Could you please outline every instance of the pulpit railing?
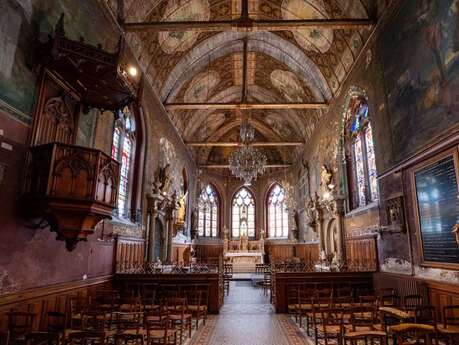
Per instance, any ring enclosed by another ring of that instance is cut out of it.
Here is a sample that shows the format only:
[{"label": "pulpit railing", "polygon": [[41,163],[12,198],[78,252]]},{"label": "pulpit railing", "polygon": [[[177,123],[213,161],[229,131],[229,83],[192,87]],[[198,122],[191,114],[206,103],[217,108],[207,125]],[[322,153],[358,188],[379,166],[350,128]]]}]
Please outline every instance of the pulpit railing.
[{"label": "pulpit railing", "polygon": [[220,273],[220,269],[218,264],[210,263],[193,263],[189,265],[185,265],[178,263],[173,263],[168,265],[158,264],[154,262],[136,262],[122,261],[117,263],[116,268],[116,273],[121,274],[199,274]]}]

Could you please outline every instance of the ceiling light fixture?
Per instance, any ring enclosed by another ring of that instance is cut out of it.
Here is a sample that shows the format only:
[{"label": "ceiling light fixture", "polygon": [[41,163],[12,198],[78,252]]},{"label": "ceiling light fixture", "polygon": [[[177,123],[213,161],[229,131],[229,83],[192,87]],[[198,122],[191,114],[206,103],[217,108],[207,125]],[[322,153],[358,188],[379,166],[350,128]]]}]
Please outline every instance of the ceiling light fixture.
[{"label": "ceiling light fixture", "polygon": [[232,152],[229,158],[230,172],[236,177],[244,181],[244,185],[250,186],[252,182],[256,180],[258,176],[264,173],[267,160],[266,155],[252,146],[254,140],[255,134],[254,128],[249,123],[248,119],[244,119],[242,123],[240,129],[241,146],[239,148]]},{"label": "ceiling light fixture", "polygon": [[133,66],[131,66],[128,68],[128,72],[130,76],[135,77],[137,76],[138,72],[137,68]]}]

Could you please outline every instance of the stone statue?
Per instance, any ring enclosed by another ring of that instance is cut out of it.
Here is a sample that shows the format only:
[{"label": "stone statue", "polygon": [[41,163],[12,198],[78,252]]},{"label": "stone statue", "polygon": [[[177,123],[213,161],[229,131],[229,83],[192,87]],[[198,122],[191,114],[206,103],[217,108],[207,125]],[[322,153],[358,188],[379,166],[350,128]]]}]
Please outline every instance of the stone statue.
[{"label": "stone statue", "polygon": [[332,182],[333,175],[331,171],[326,165],[322,165],[321,170],[321,180],[320,185],[324,191],[327,191],[332,188],[330,187]]},{"label": "stone statue", "polygon": [[160,193],[164,194],[164,193],[168,194],[169,192],[170,187],[172,183],[171,176],[171,168],[170,164],[168,164],[164,167],[159,167],[155,175],[154,188],[155,193]]},{"label": "stone statue", "polygon": [[185,221],[186,215],[186,201],[187,193],[186,193],[180,197],[178,203],[179,208],[177,212],[177,223],[181,223],[182,225]]}]

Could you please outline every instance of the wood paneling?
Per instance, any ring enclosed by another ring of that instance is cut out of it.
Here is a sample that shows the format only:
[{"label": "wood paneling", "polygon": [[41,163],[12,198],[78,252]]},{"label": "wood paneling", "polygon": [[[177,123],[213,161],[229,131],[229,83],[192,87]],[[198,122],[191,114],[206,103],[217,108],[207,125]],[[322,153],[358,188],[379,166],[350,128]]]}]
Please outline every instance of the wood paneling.
[{"label": "wood paneling", "polygon": [[46,316],[48,311],[57,311],[67,313],[69,312],[69,302],[70,298],[77,297],[82,301],[86,300],[88,295],[92,294],[95,289],[102,288],[110,285],[112,276],[93,278],[87,280],[53,285],[41,288],[30,289],[3,296],[0,300],[0,331],[6,330],[8,320],[6,313],[12,310],[35,312],[34,327],[35,330],[43,330],[46,326]]},{"label": "wood paneling", "polygon": [[187,264],[190,262],[190,245],[184,244],[174,244],[172,245],[172,249],[171,258],[172,262],[182,263]]},{"label": "wood paneling", "polygon": [[196,247],[196,256],[198,260],[205,262],[209,260],[213,260],[223,255],[223,244],[198,244]]},{"label": "wood paneling", "polygon": [[335,289],[342,287],[349,287],[353,289],[372,290],[373,284],[372,273],[362,272],[353,273],[343,272],[333,272],[329,273],[323,272],[297,272],[293,273],[275,272],[273,280],[274,291],[273,296],[276,313],[283,313],[287,312],[288,296],[288,291],[290,286],[298,286],[298,284],[307,284],[313,287],[320,285],[321,286],[326,286]]},{"label": "wood paneling", "polygon": [[145,252],[145,239],[128,238],[118,237],[116,241],[117,241],[116,250],[116,268],[123,267],[130,267],[138,265],[143,264],[144,260]]},{"label": "wood paneling", "polygon": [[387,273],[378,273],[374,275],[374,284],[376,289],[381,288],[394,288],[399,296],[403,299],[403,296],[414,294],[419,294],[423,296],[426,304],[430,304],[436,307],[438,320],[442,321],[442,310],[444,306],[454,304],[459,304],[459,285],[449,284],[436,281],[422,279],[407,275]]},{"label": "wood paneling", "polygon": [[376,237],[374,236],[365,236],[367,237],[362,237],[346,238],[346,254],[348,265],[350,270],[355,271],[363,271],[374,272],[378,270],[377,248]]},{"label": "wood paneling", "polygon": [[285,261],[288,261],[293,259],[295,255],[295,246],[292,244],[271,244],[267,243],[266,245],[265,243],[265,249],[267,256],[268,254],[268,259],[270,263]]},{"label": "wood paneling", "polygon": [[316,262],[319,260],[319,252],[320,254],[319,246],[316,242],[312,244],[299,244],[295,245],[296,252],[296,256],[302,260],[309,262],[309,261]]}]

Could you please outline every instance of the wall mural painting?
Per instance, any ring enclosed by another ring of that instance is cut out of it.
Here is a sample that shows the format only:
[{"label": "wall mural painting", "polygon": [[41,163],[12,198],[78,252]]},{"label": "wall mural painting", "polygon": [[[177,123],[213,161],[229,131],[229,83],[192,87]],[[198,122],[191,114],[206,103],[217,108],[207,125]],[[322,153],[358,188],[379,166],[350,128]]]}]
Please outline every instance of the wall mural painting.
[{"label": "wall mural painting", "polygon": [[[323,0],[284,0],[281,8],[283,20],[308,19],[325,19],[329,17],[325,9]],[[294,37],[298,44],[306,50],[315,52],[326,53],[332,45],[334,34],[332,29],[325,29],[316,28],[312,29],[300,29],[293,31]]]},{"label": "wall mural painting", "polygon": [[388,103],[392,119],[395,157],[397,161],[413,152],[426,142],[448,128],[459,122],[459,27],[458,23],[459,15],[459,0],[421,0],[404,2],[398,16],[388,24],[380,43],[382,47],[391,47],[391,49],[379,49],[381,53],[381,60],[385,66],[385,75],[386,89],[389,90]]},{"label": "wall mural painting", "polygon": [[[161,21],[206,21],[210,19],[210,8],[208,0],[170,0]],[[176,31],[171,31],[169,32],[160,32],[158,36],[158,40],[161,48],[165,53],[170,54],[186,51],[192,47],[196,41],[200,33],[196,31],[188,31],[184,32]]]},{"label": "wall mural painting", "polygon": [[215,71],[210,70],[199,74],[193,78],[185,92],[184,99],[185,102],[193,103],[197,103],[204,102],[211,96],[214,89],[220,81],[220,75]]},{"label": "wall mural painting", "polygon": [[271,82],[278,90],[284,97],[284,98],[290,102],[302,102],[305,96],[305,93],[300,81],[295,74],[289,71],[281,70],[277,69],[272,71],[270,75]]},{"label": "wall mural painting", "polygon": [[33,69],[34,64],[33,47],[38,41],[46,42],[61,14],[64,13],[66,36],[72,39],[78,39],[81,35],[89,44],[101,43],[104,49],[113,50],[117,42],[118,34],[108,25],[103,25],[107,20],[94,1],[85,1],[63,0],[56,2],[51,6],[48,0],[2,0],[0,6],[0,108],[8,109],[10,113],[25,122],[30,122],[34,99],[36,80],[36,73]]}]

